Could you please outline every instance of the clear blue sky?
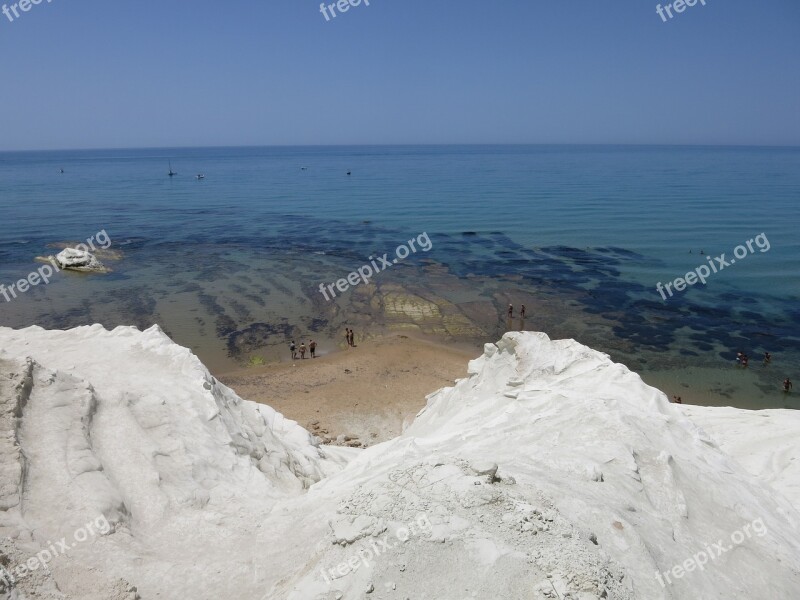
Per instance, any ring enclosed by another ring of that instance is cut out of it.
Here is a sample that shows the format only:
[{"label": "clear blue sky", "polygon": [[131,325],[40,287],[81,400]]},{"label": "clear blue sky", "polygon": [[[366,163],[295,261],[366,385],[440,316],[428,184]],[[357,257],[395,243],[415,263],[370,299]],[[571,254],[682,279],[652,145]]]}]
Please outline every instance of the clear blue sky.
[{"label": "clear blue sky", "polygon": [[68,148],[223,145],[460,143],[591,143],[800,145],[800,0],[705,0],[665,23],[656,15],[654,0],[371,0],[326,23],[316,0],[159,0],[45,0],[12,22],[0,15],[0,150]]}]

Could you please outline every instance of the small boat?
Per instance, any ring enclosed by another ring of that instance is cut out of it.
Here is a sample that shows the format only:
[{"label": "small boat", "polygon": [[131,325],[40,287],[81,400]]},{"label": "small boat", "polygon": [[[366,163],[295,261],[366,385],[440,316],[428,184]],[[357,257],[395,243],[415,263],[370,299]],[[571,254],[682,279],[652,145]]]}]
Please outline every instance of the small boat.
[{"label": "small boat", "polygon": [[196,177],[197,180],[200,180],[205,179],[205,175],[203,174],[197,174]]},{"label": "small boat", "polygon": [[171,165],[171,160],[169,163],[169,169],[168,176],[171,177],[172,177],[177,174],[177,173],[173,171]]}]

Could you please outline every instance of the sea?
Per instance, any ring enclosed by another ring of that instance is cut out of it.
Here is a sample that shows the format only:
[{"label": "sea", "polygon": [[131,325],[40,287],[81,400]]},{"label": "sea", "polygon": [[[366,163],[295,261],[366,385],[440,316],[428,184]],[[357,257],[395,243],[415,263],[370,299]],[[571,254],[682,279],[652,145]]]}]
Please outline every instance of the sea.
[{"label": "sea", "polygon": [[[360,340],[388,333],[419,336],[476,350],[510,330],[543,331],[553,338],[574,338],[628,366],[653,385],[687,403],[755,408],[800,408],[800,390],[784,394],[782,382],[788,377],[800,384],[800,148],[637,146],[471,146],[362,146],[132,149],[0,153],[0,283],[8,287],[45,265],[41,259],[99,234],[111,244],[97,255],[113,271],[103,274],[63,272],[6,300],[0,291],[0,325],[18,328],[34,325],[61,329],[88,324],[150,326],[156,324],[219,373],[249,365],[288,359],[288,342],[316,338],[323,354],[343,346],[345,326],[354,327]],[[335,284],[386,253],[392,264],[342,292]],[[713,271],[701,281],[677,290],[674,281],[703,266]],[[430,239],[430,248],[409,251],[409,240]],[[747,369],[736,363],[737,351],[750,356]],[[393,261],[401,244],[409,256]],[[526,319],[518,318],[521,304],[526,304]]]}]

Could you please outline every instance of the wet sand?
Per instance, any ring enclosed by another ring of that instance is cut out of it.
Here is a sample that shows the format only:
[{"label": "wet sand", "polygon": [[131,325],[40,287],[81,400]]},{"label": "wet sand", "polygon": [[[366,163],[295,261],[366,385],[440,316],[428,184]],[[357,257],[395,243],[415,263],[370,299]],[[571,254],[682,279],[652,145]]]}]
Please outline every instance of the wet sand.
[{"label": "wet sand", "polygon": [[754,410],[772,409],[776,407],[792,409],[800,409],[800,394],[784,394],[782,384],[785,374],[784,367],[778,363],[765,367],[761,361],[753,361],[748,369],[737,367],[732,364],[719,368],[690,367],[678,369],[658,371],[647,371],[641,374],[645,383],[662,390],[671,398],[675,395],[680,396],[683,404],[720,407],[732,406]]},{"label": "wet sand", "polygon": [[356,347],[332,352],[313,359],[297,360],[217,374],[218,379],[244,398],[269,405],[308,429],[327,442],[353,446],[370,445],[393,438],[401,433],[404,423],[410,422],[425,405],[427,395],[467,375],[467,363],[482,354],[482,347],[448,345],[399,334],[394,334],[358,342]]}]

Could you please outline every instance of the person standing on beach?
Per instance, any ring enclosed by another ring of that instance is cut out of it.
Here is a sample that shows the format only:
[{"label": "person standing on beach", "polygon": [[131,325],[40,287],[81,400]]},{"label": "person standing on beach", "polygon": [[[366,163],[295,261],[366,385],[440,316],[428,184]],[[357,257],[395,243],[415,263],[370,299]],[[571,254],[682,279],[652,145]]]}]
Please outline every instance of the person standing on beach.
[{"label": "person standing on beach", "polygon": [[521,319],[525,319],[526,306],[523,304],[521,306]]},{"label": "person standing on beach", "polygon": [[349,344],[351,347],[355,347],[354,340],[354,332],[351,328],[349,335],[349,341],[348,339]]},{"label": "person standing on beach", "polygon": [[509,304],[508,309],[508,317],[509,319],[513,318],[513,305],[511,304]]},{"label": "person standing on beach", "polygon": [[295,342],[296,341],[292,340],[289,346],[291,352],[291,356],[293,360],[296,359],[296,354],[297,354]]},{"label": "person standing on beach", "polygon": [[784,380],[783,385],[784,391],[785,393],[789,393],[793,386],[791,381],[788,377]]},{"label": "person standing on beach", "polygon": [[301,360],[305,358],[306,346],[304,342],[301,342],[299,349],[300,353]]},{"label": "person standing on beach", "polygon": [[348,348],[350,345],[350,340],[351,330],[348,328],[346,328],[346,341]]},{"label": "person standing on beach", "polygon": [[310,356],[312,359],[315,358],[316,343],[313,339],[311,340],[310,341],[309,346]]}]

